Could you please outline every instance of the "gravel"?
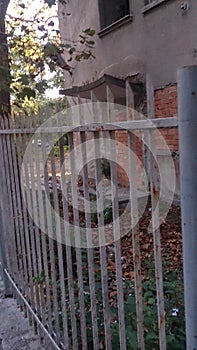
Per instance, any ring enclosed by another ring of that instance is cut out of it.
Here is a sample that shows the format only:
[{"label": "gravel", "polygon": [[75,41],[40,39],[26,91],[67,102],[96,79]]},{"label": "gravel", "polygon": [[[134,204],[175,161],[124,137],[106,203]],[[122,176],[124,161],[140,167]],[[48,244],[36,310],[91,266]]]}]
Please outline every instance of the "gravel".
[{"label": "gravel", "polygon": [[32,327],[30,326],[27,318],[25,318],[23,312],[21,312],[16,302],[13,298],[4,298],[3,293],[3,283],[0,277],[0,350],[48,350],[49,348],[48,346],[46,347],[41,346],[38,335],[35,335]]}]

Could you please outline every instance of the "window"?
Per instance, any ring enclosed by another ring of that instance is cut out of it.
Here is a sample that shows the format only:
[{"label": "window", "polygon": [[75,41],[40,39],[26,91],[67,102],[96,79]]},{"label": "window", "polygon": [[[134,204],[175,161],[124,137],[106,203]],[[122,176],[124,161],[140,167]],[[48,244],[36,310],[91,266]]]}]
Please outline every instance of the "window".
[{"label": "window", "polygon": [[142,9],[142,13],[145,13],[152,9],[154,9],[154,8],[167,2],[168,1],[170,0],[144,0],[144,8]]},{"label": "window", "polygon": [[121,19],[130,14],[129,0],[99,0],[99,4],[100,20],[101,30],[111,25],[117,21]]}]

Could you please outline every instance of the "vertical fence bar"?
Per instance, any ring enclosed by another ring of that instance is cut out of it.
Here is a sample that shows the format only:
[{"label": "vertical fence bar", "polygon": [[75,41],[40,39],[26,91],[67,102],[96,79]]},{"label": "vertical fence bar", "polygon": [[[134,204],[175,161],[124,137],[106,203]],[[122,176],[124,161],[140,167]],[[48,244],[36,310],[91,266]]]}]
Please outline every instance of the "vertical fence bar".
[{"label": "vertical fence bar", "polygon": [[[59,301],[61,305],[62,311],[61,310],[62,315],[63,325],[63,334],[64,342],[66,349],[69,349],[68,325],[67,312],[66,303],[65,286],[64,267],[63,262],[62,243],[61,243],[63,235],[63,232],[61,231],[60,214],[58,195],[57,189],[56,172],[55,160],[54,153],[54,149],[52,148],[50,155],[51,162],[52,176],[53,197],[54,201],[54,208],[56,216],[55,220],[56,240],[58,252],[58,266],[59,270],[60,286],[60,290],[61,296]],[[59,314],[56,316],[59,317]],[[58,138],[59,140],[59,135]]]},{"label": "vertical fence bar", "polygon": [[[48,243],[49,241],[49,247],[48,245],[49,250],[50,262],[50,266],[51,288],[51,296],[52,318],[52,323],[54,323],[53,330],[53,334],[55,330],[55,337],[59,340],[60,329],[59,320],[57,317],[58,313],[58,304],[57,283],[57,273],[55,263],[54,246],[54,242],[53,221],[51,211],[51,209],[47,203],[46,206],[46,210],[47,226],[47,230],[49,238]],[[50,189],[48,183],[49,179],[48,172],[47,164],[44,169],[44,177],[46,196],[50,201],[51,195]]]},{"label": "vertical fence bar", "polygon": [[[7,229],[8,237],[11,243],[10,247],[10,251],[12,258],[12,268],[11,272],[12,276],[15,280],[17,279],[18,271],[17,249],[16,242],[15,232],[14,215],[14,210],[13,208],[11,187],[10,172],[7,154],[8,153],[7,148],[6,139],[6,135],[2,135],[1,138],[2,142],[1,147],[2,145],[2,157],[3,163],[4,165],[2,169],[3,173],[2,182],[3,180],[3,191],[5,200],[4,207],[4,209],[7,204],[7,210],[4,217]],[[3,118],[1,121],[1,126],[3,130],[4,128]],[[10,218],[9,222],[7,221],[8,217]],[[14,291],[14,295],[15,297],[15,293]]]},{"label": "vertical fence bar", "polygon": [[[21,255],[23,270],[21,271],[21,275],[22,285],[19,286],[23,294],[27,293],[28,286],[27,265],[27,257],[26,246],[24,237],[23,218],[21,200],[21,193],[20,174],[20,170],[21,166],[20,161],[20,154],[17,154],[17,148],[16,143],[17,141],[16,136],[14,140],[14,135],[10,135],[10,148],[12,156],[13,167],[13,171],[14,171],[13,175],[15,182],[15,192],[17,208],[17,215],[19,231],[20,243],[21,248],[20,246]],[[14,128],[16,127],[16,123],[14,119],[12,119],[12,127]],[[11,127],[11,122],[10,120],[8,127]]]},{"label": "vertical fence bar", "polygon": [[64,149],[61,139],[60,142],[60,146],[59,144],[60,154],[61,184],[61,188],[64,189],[64,193],[62,193],[63,209],[64,225],[64,229],[66,249],[66,261],[67,279],[69,298],[70,313],[71,321],[72,337],[73,349],[78,349],[78,342],[77,329],[75,309],[74,283],[73,268],[72,262],[71,239],[71,232],[69,220],[69,212],[68,203],[66,199],[66,195],[68,198],[68,191],[66,179],[66,175],[65,177],[66,172],[65,163]]},{"label": "vertical fence bar", "polygon": [[[35,255],[34,268],[34,280],[36,292],[37,304],[37,311],[38,317],[42,320],[44,319],[43,310],[43,294],[42,283],[40,280],[43,269],[42,266],[41,254],[40,239],[40,234],[39,229],[36,224],[38,221],[38,213],[37,184],[37,180],[35,174],[35,164],[36,152],[34,156],[30,154],[29,161],[29,176],[31,187],[31,197],[32,203],[31,201],[32,215],[32,231],[33,235],[32,240],[32,245],[33,255]],[[34,116],[35,115],[31,114],[30,127],[35,127]],[[42,342],[43,335],[41,330],[39,326],[39,334]],[[31,138],[27,141],[31,142]]]},{"label": "vertical fence bar", "polygon": [[[48,280],[47,284],[48,296],[49,304],[48,305],[50,314],[49,318],[49,328],[52,335],[56,337],[60,332],[59,321],[56,316],[54,318],[54,312],[57,316],[58,312],[58,297],[56,285],[57,281],[57,272],[55,266],[55,256],[54,251],[55,247],[54,243],[55,235],[53,229],[53,221],[51,205],[51,190],[49,184],[49,179],[51,175],[49,177],[49,163],[50,155],[48,155],[44,142],[49,143],[50,141],[48,135],[44,135],[47,137],[43,140],[41,140],[41,144],[43,164],[44,193],[45,205],[45,227],[48,238],[48,240],[46,236],[46,243],[44,239],[44,245],[48,251],[44,260],[46,275],[48,275]],[[45,123],[48,118],[49,120],[51,116],[51,112],[48,107],[46,110],[46,120],[40,110],[39,113],[39,120],[40,124]]]},{"label": "vertical fence bar", "polygon": [[180,159],[181,198],[182,210],[183,251],[184,279],[185,310],[186,326],[187,350],[197,349],[197,314],[196,310],[197,298],[197,276],[196,272],[197,264],[197,210],[197,188],[196,184],[197,162],[196,158],[197,146],[197,123],[196,119],[197,103],[197,66],[192,66],[188,67],[184,67],[178,71],[178,101],[179,119]]},{"label": "vertical fence bar", "polygon": [[[5,244],[6,243],[5,238],[5,236],[2,217],[2,210],[3,208],[1,204],[0,206],[0,259],[2,266],[3,276],[4,288],[4,292],[3,292],[6,297],[11,295],[10,286],[9,282],[5,273],[5,269],[7,269],[7,263],[6,252],[6,248],[7,248]],[[2,205],[2,202],[1,203]]]},{"label": "vertical fence bar", "polygon": [[[52,322],[54,322],[54,328],[55,334],[54,334],[56,342],[60,342],[60,333],[59,312],[58,303],[57,278],[57,274],[55,256],[55,251],[54,253],[55,245],[54,219],[52,215],[51,203],[51,199],[52,193],[49,186],[49,165],[47,160],[45,165],[44,163],[44,176],[45,194],[48,199],[46,202],[46,225],[48,236],[48,244],[49,252],[50,266],[51,288],[51,299],[52,297],[51,304],[51,312],[53,316]],[[46,147],[43,146],[42,149],[43,155],[43,159],[48,159],[46,151]],[[51,116],[51,112],[48,108],[46,112],[48,120]],[[48,137],[46,134],[46,142],[48,142]]]},{"label": "vertical fence bar", "polygon": [[78,291],[79,295],[80,315],[81,332],[82,346],[83,350],[87,349],[87,336],[86,327],[85,306],[83,288],[83,280],[82,261],[81,246],[80,227],[78,199],[77,188],[76,168],[75,161],[76,161],[74,152],[75,152],[74,136],[73,133],[69,133],[70,156],[71,179],[73,209],[74,227],[74,231],[76,250],[77,273],[78,277]]},{"label": "vertical fence bar", "polygon": [[[110,325],[111,321],[109,300],[108,279],[107,263],[106,244],[105,232],[104,211],[104,200],[103,193],[102,174],[101,151],[101,143],[99,139],[104,137],[104,133],[101,131],[95,131],[94,134],[94,148],[93,153],[94,151],[95,167],[95,175],[97,194],[97,204],[98,224],[99,246],[100,255],[101,273],[102,292],[103,304],[104,329],[105,331],[105,342],[106,350],[112,350],[111,333],[111,327]],[[102,115],[102,108],[99,107],[99,111],[101,114],[99,117],[99,122],[105,122],[104,118],[108,118],[108,115]],[[91,96],[95,99],[94,95]]]},{"label": "vertical fence bar", "polygon": [[[41,224],[39,227],[35,226],[36,248],[38,260],[38,282],[39,286],[41,315],[42,321],[45,325],[48,316],[46,315],[45,300],[44,289],[43,285],[44,281],[43,282],[44,267],[46,267],[46,263],[44,266],[44,258],[46,253],[44,249],[46,245],[43,245],[43,238],[42,225],[44,218],[44,213],[42,193],[41,182],[40,164],[41,160],[41,149],[40,152],[37,146],[38,144],[37,133],[33,136],[35,137],[34,141],[35,149],[35,156],[32,164],[30,161],[30,167],[33,171],[32,175],[34,179],[35,185],[33,185],[32,191],[33,193],[35,189],[35,195],[33,200],[37,202],[36,208],[34,208],[34,219]],[[40,122],[38,116],[32,115],[32,125],[35,130],[38,122],[38,127]],[[50,308],[49,309],[49,321],[51,321],[51,317]],[[43,140],[40,141],[43,143]]]},{"label": "vertical fence bar", "polygon": [[[97,147],[95,147],[95,160],[96,158],[95,166],[95,170],[96,186],[97,190],[100,186],[100,193],[98,193],[97,198],[98,225],[99,243],[100,252],[101,268],[102,295],[103,299],[103,306],[104,322],[105,334],[106,350],[112,350],[111,340],[110,317],[110,311],[108,293],[108,278],[107,265],[106,246],[104,220],[104,213],[103,215],[104,210],[102,188],[102,181],[101,164],[101,160],[100,151],[97,143]],[[99,141],[99,132],[95,132],[94,137],[96,142]],[[99,197],[99,202],[98,200]]]},{"label": "vertical fence bar", "polygon": [[[155,164],[157,155],[156,154],[156,147],[155,142],[154,131],[150,130],[148,133],[148,144],[149,148],[148,153],[148,167],[150,182],[151,199],[152,209],[152,223],[153,237],[154,249],[155,267],[155,271],[157,294],[157,302],[158,318],[159,338],[159,342],[160,350],[166,350],[166,343],[165,320],[164,298],[163,285],[162,258],[161,253],[160,225],[159,212],[159,207],[158,203],[159,199],[159,183],[158,172]],[[149,75],[147,75],[146,85],[147,101],[147,110],[148,118],[151,119],[154,117],[154,89]]]},{"label": "vertical fence bar", "polygon": [[0,152],[1,156],[0,161],[1,172],[0,183],[2,191],[0,203],[1,213],[1,240],[0,238],[1,246],[1,255],[4,285],[4,296],[8,296],[12,294],[11,287],[8,282],[5,273],[5,268],[9,269],[10,272],[14,273],[14,267],[13,250],[12,252],[13,247],[11,233],[11,226],[10,221],[12,224],[12,219],[9,212],[9,200],[7,195],[8,191],[6,180],[6,165],[4,159],[3,139],[3,135],[1,135],[0,140]]},{"label": "vertical fence bar", "polygon": [[[98,324],[97,319],[96,293],[95,287],[94,266],[94,251],[92,239],[91,218],[90,197],[88,180],[87,151],[86,140],[87,142],[86,133],[81,131],[80,136],[81,149],[82,157],[82,161],[83,167],[82,171],[83,183],[83,187],[85,203],[85,211],[86,233],[87,247],[88,265],[89,286],[90,290],[91,312],[92,323],[93,337],[94,350],[99,350]],[[80,124],[83,125],[85,124],[84,115],[84,107],[79,98],[78,97],[79,110]],[[92,97],[93,101],[91,102],[96,103],[95,98]],[[93,119],[95,110],[93,105]],[[93,136],[93,134],[90,135]]]},{"label": "vertical fence bar", "polygon": [[[137,166],[135,157],[136,153],[135,136],[132,132],[129,131],[128,136],[128,140],[129,160],[129,174],[130,192],[131,214],[132,233],[133,255],[134,270],[135,286],[136,308],[137,322],[137,334],[138,346],[140,350],[145,350],[144,337],[144,329],[143,308],[142,285],[141,262],[141,258],[139,233],[139,224],[135,225],[134,223],[138,223],[139,218],[138,215],[138,209],[137,186],[137,179],[136,168]],[[131,88],[130,83],[126,80],[126,94],[127,120],[134,117],[134,99],[133,92]]]},{"label": "vertical fence bar", "polygon": [[[104,132],[100,131],[93,132],[94,150],[93,148],[95,163],[95,175],[97,195],[97,206],[98,224],[99,246],[100,259],[101,269],[101,283],[102,287],[103,307],[104,328],[105,332],[105,342],[106,350],[112,350],[111,318],[109,300],[108,274],[107,267],[107,260],[106,245],[105,232],[104,209],[104,204],[102,172],[101,153],[101,147],[100,138],[102,138],[102,144],[104,141]],[[93,122],[97,122],[104,123],[109,116],[108,114],[103,115],[102,106],[93,104],[93,111],[92,109],[93,117]],[[96,95],[91,91],[91,97],[93,103],[97,101]]]},{"label": "vertical fence bar", "polygon": [[[114,243],[115,253],[116,275],[117,290],[118,312],[119,327],[120,347],[121,350],[126,350],[126,345],[125,322],[124,302],[123,283],[122,269],[121,254],[121,237],[119,217],[118,187],[117,170],[116,156],[115,139],[116,141],[115,135],[115,131],[110,131],[109,134],[110,140],[109,144],[110,156],[113,161],[110,161],[110,168],[112,187],[111,185],[112,195],[112,200],[113,222],[113,227]],[[107,100],[108,120],[113,120],[114,116],[114,108],[113,104],[114,102],[114,98],[111,90],[109,86],[107,86]]]},{"label": "vertical fence bar", "polygon": [[[31,255],[31,249],[29,236],[28,215],[26,205],[24,199],[25,198],[21,198],[21,208],[23,219],[23,227],[25,243],[26,247],[27,263],[27,267],[28,289],[26,293],[26,297],[31,303],[33,307],[34,305],[33,290],[33,277],[32,273],[33,269]],[[24,170],[22,165],[23,149],[22,145],[23,143],[23,139],[22,135],[18,134],[20,135],[16,135],[16,141],[17,153],[18,161],[20,165],[20,177],[21,181],[25,182]],[[25,122],[23,116],[21,114],[15,122],[15,126],[20,128],[24,126],[25,126]],[[32,326],[32,316],[30,312],[29,314],[29,321]]]},{"label": "vertical fence bar", "polygon": [[[45,293],[44,287],[44,283],[48,284],[50,282],[46,282],[45,271],[48,278],[48,267],[46,261],[47,250],[46,243],[46,239],[43,232],[42,232],[44,217],[43,199],[42,195],[41,180],[40,166],[41,158],[41,151],[38,146],[38,138],[36,132],[34,135],[34,156],[30,161],[30,179],[32,187],[33,211],[34,215],[33,219],[40,224],[39,228],[35,223],[35,244],[38,263],[38,276],[35,282],[38,286],[39,295],[40,303],[40,318],[45,326],[47,325],[47,320],[49,320],[48,327],[52,333],[52,323],[51,316],[50,301],[48,293],[48,289]],[[32,114],[31,119],[32,126],[35,130],[38,124],[39,127],[39,116]],[[40,328],[40,334],[41,342],[43,339],[43,334]],[[46,302],[46,298],[48,297],[47,301],[50,303],[47,306]],[[43,143],[43,140],[40,141]]]},{"label": "vertical fence bar", "polygon": [[[6,157],[8,158],[8,171],[7,176],[10,178],[6,179],[9,181],[10,185],[10,199],[13,211],[14,220],[15,232],[14,230],[15,235],[16,249],[16,258],[18,267],[17,271],[16,280],[16,284],[20,287],[18,288],[23,289],[23,260],[20,236],[20,233],[18,217],[18,211],[17,198],[16,191],[14,174],[15,174],[14,170],[13,159],[13,155],[11,151],[11,139],[12,135],[6,135],[5,140],[6,151],[7,151]],[[4,128],[9,128],[9,126],[7,118],[5,116],[4,123]],[[22,308],[22,303],[19,297],[17,295],[17,302]]]},{"label": "vertical fence bar", "polygon": [[[40,318],[40,295],[38,285],[36,281],[38,277],[38,263],[37,259],[35,229],[33,219],[28,213],[28,216],[29,238],[26,236],[29,241],[30,245],[32,271],[33,289],[31,293],[31,301],[35,311]],[[23,163],[24,167],[24,176],[26,187],[26,200],[31,211],[33,214],[33,196],[35,196],[35,185],[33,176],[32,171],[32,159],[28,159],[29,163],[25,162]],[[31,142],[31,136],[24,133],[22,136],[22,146],[23,156],[25,153],[28,142]],[[24,121],[26,129],[31,126],[31,121],[25,119]],[[37,325],[34,320],[34,330],[37,334]]]},{"label": "vertical fence bar", "polygon": [[[43,158],[43,154],[45,151],[45,145],[42,139],[41,148],[41,154],[40,158],[36,153],[36,170],[37,176],[38,196],[39,216],[39,220],[41,232],[41,243],[42,249],[43,267],[44,271],[45,293],[45,299],[46,297],[45,305],[47,314],[45,318],[46,327],[47,327],[52,336],[53,330],[52,321],[51,298],[50,282],[49,265],[50,261],[48,257],[47,246],[47,234],[46,213],[44,205],[45,199],[45,193],[43,188],[42,190],[41,177],[41,171],[45,171],[44,170]],[[39,110],[38,117],[38,122],[41,126],[42,120],[41,113]],[[35,146],[36,144],[37,137],[34,141]],[[41,165],[43,165],[43,169],[41,170]]]}]

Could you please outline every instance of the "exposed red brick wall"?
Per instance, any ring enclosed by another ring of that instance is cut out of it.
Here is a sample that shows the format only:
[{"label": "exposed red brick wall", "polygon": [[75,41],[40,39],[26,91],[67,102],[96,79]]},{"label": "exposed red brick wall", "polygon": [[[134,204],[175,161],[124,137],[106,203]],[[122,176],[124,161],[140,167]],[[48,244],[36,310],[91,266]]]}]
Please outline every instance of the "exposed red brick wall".
[{"label": "exposed red brick wall", "polygon": [[[177,93],[177,85],[172,85],[159,89],[155,90],[155,118],[159,118],[172,117],[177,114],[178,110]],[[165,129],[160,129],[160,132],[168,146],[171,151],[176,151],[179,149],[178,138],[178,128],[167,128]],[[125,166],[118,168],[118,179],[119,183],[126,186],[128,183],[128,179],[124,170],[128,170],[128,158],[124,153],[120,146],[117,150],[117,161]],[[136,153],[139,158],[137,162],[137,168],[138,176],[141,172],[142,162],[143,161],[142,148],[142,143],[140,140],[140,134],[138,139],[136,137]],[[128,144],[128,133],[125,131],[118,131],[116,134],[116,138],[118,142],[123,143],[127,148]],[[165,148],[161,137],[157,136],[157,148],[161,149]],[[119,120],[125,120],[125,116],[121,115]],[[141,182],[140,177],[138,180],[139,184]]]},{"label": "exposed red brick wall", "polygon": [[[128,186],[129,181],[128,180],[127,174],[129,170],[128,157],[128,132],[123,130],[121,131],[117,131],[116,133],[117,147],[117,163],[122,165],[118,167],[118,183],[124,186]],[[134,136],[135,136],[134,140],[135,146],[135,150],[133,150],[137,156],[136,158],[137,172],[138,173],[137,180],[139,186],[141,186],[144,180],[142,175],[141,177],[143,160],[142,147],[141,136],[139,131],[136,131]],[[121,147],[121,145],[123,145],[126,147]]]},{"label": "exposed red brick wall", "polygon": [[[129,182],[129,180],[127,176],[128,168],[128,152],[125,152],[125,148],[127,151],[128,147],[128,132],[123,130],[121,130],[116,132],[116,139],[117,143],[116,150],[117,164],[121,164],[121,166],[119,165],[117,170],[118,182],[119,184],[123,185],[127,185]],[[125,146],[126,147],[121,147],[121,145]]]},{"label": "exposed red brick wall", "polygon": [[[156,90],[155,93],[155,117],[158,118],[172,117],[178,113],[177,89],[177,85],[171,85],[173,86],[169,86]],[[160,129],[160,131],[162,135],[165,139],[171,151],[175,151],[179,149],[178,136],[178,129],[176,128],[167,128],[165,129]],[[157,146],[158,148],[162,148],[161,141],[158,137],[157,140]]]},{"label": "exposed red brick wall", "polygon": [[171,85],[173,86],[169,86],[159,89],[155,90],[155,117],[158,118],[169,117],[174,115],[177,114],[178,107],[177,98],[177,85]]},{"label": "exposed red brick wall", "polygon": [[[160,132],[161,134],[164,138],[166,142],[166,143],[171,151],[177,151],[179,148],[178,134],[178,130],[177,128],[173,128],[167,129],[167,128],[165,129],[160,129]],[[158,136],[157,141],[157,148],[161,149],[162,148],[162,141],[161,143]]]}]

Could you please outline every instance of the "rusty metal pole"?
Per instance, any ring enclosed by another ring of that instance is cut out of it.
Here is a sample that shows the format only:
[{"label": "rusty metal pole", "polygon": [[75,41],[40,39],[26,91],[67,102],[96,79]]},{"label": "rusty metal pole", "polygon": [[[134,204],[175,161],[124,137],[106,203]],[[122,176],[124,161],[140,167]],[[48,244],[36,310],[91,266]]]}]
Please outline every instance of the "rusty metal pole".
[{"label": "rusty metal pole", "polygon": [[181,192],[182,223],[183,241],[183,254],[184,276],[185,309],[186,325],[187,350],[197,350],[197,66],[190,66],[182,68],[178,72],[178,103],[179,125],[180,155],[180,170]]}]

